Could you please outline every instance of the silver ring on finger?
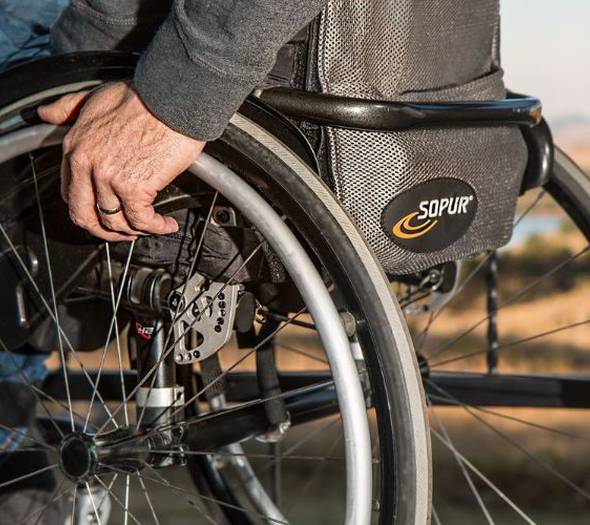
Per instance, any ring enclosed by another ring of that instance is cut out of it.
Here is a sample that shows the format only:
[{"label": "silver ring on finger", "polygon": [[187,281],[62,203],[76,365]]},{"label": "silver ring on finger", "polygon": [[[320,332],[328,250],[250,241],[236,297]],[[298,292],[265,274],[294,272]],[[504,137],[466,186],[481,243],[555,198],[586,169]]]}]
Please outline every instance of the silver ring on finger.
[{"label": "silver ring on finger", "polygon": [[97,202],[96,206],[99,213],[105,215],[114,215],[122,211],[122,207],[118,206],[114,208],[102,208]]}]

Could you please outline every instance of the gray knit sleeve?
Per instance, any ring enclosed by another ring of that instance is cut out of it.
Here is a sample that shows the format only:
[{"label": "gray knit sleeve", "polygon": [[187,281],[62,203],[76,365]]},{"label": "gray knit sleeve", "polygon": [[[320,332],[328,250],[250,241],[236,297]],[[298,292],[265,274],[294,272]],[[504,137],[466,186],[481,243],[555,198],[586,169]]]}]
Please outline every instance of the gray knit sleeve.
[{"label": "gray knit sleeve", "polygon": [[220,136],[232,115],[251,91],[261,83],[274,64],[277,50],[320,12],[325,0],[175,0],[170,14],[141,58],[135,76],[135,84],[144,102],[158,118],[180,133],[202,140],[211,140]]},{"label": "gray knit sleeve", "polygon": [[51,29],[51,46],[56,53],[96,50],[115,50],[139,52],[145,49],[154,36],[160,25],[170,12],[172,0],[72,0]]}]

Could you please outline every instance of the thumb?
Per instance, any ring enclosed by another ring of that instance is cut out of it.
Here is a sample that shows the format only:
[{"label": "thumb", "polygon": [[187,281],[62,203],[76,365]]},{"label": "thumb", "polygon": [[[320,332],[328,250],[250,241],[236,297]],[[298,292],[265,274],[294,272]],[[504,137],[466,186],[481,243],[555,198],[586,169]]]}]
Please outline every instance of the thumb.
[{"label": "thumb", "polygon": [[68,94],[51,103],[46,105],[42,105],[37,108],[37,112],[40,118],[44,121],[51,124],[60,125],[76,120],[79,112],[90,92],[89,90]]}]

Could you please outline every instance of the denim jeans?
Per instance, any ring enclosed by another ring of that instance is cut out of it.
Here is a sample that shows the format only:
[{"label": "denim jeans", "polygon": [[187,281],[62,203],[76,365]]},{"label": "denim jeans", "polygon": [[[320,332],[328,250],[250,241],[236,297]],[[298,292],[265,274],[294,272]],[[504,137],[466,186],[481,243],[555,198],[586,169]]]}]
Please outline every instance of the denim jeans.
[{"label": "denim jeans", "polygon": [[18,63],[49,55],[49,30],[63,9],[68,4],[68,0],[0,0],[0,71]]},{"label": "denim jeans", "polygon": [[[49,30],[69,0],[0,0],[0,71],[19,63],[49,55]],[[10,391],[19,383],[39,383],[45,378],[47,371],[44,364],[47,354],[34,354],[28,349],[27,354],[17,352],[10,354],[0,351],[0,391]],[[23,434],[16,434],[0,428],[0,454],[15,449],[24,439]],[[2,404],[13,404],[11,399],[0,399],[0,413],[4,412]],[[24,433],[26,428],[16,429]],[[13,408],[18,411],[18,406]]]}]

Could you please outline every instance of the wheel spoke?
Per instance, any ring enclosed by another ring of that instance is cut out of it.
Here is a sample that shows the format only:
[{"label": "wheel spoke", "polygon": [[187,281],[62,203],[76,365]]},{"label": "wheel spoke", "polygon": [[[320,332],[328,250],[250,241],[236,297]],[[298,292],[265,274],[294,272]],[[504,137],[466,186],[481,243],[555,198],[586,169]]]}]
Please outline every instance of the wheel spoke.
[{"label": "wheel spoke", "polygon": [[[202,309],[194,314],[195,319],[169,346],[166,352],[170,352],[187,334],[189,334],[197,320],[214,302],[220,294],[224,292],[228,286],[232,283],[235,277],[250,261],[258,252],[262,247],[264,243],[259,243],[253,250],[233,274],[216,293],[212,298],[210,298]],[[202,296],[203,292],[200,292],[190,303],[191,306],[196,303],[198,299]],[[189,304],[183,311],[187,311]]]},{"label": "wheel spoke", "polygon": [[[276,346],[281,348],[285,350],[308,358],[312,360],[326,364],[329,364],[327,359],[317,356],[305,351],[295,348],[291,346],[280,343],[276,343]],[[292,323],[295,324],[295,322]]]},{"label": "wheel spoke", "polygon": [[20,453],[41,452],[45,452],[49,451],[45,448],[37,447],[19,447],[19,448],[5,452],[3,453],[13,455],[11,454]]},{"label": "wheel spoke", "polygon": [[95,502],[93,493],[88,482],[86,482],[85,485],[87,491],[89,495],[93,509],[97,522],[98,525],[102,525],[99,513]]},{"label": "wheel spoke", "polygon": [[[287,449],[279,458],[275,458],[268,462],[263,466],[258,469],[257,474],[259,477],[269,471],[275,464],[283,459],[287,459],[295,451],[305,444],[324,432],[326,432],[336,424],[340,419],[335,417],[330,421],[308,433]],[[246,482],[242,481],[238,484],[233,486],[234,489],[243,488]]]},{"label": "wheel spoke", "polygon": [[[34,386],[24,373],[16,361],[12,351],[8,349],[3,340],[0,337],[0,345],[4,353],[9,356],[15,369],[23,381],[31,390],[46,414],[61,437],[64,437],[62,430],[51,415],[49,409],[41,398],[39,392],[43,393],[41,390]],[[67,411],[68,407],[64,405]],[[74,413],[72,409],[72,416]]]},{"label": "wheel spoke", "polygon": [[29,156],[34,182],[35,193],[37,203],[45,257],[49,282],[50,290],[53,306],[53,310],[57,327],[57,335],[61,366],[63,374],[69,412],[72,433],[75,431],[75,427],[69,383],[67,363],[66,361],[60,327],[58,310],[57,305],[53,276],[45,226],[44,215],[41,202],[37,177],[33,155],[30,152]]},{"label": "wheel spoke", "polygon": [[16,525],[30,525],[30,520],[39,514],[41,514],[52,504],[56,502],[62,498],[67,494],[73,490],[72,487],[68,487],[60,493],[55,496],[40,509],[37,510],[27,516],[18,522]]},{"label": "wheel spoke", "polygon": [[[438,427],[440,428],[445,439],[452,445],[453,449],[452,453],[467,483],[479,506],[485,518],[489,525],[494,525],[494,522],[487,508],[464,463],[457,453],[455,451],[456,449],[444,424],[443,423],[442,419],[436,411],[432,411],[433,414],[437,422]],[[429,399],[427,404],[431,407]]]},{"label": "wheel spoke", "polygon": [[[251,459],[271,459],[275,458],[275,454],[249,453],[239,453],[224,451],[214,451],[174,450],[159,450],[149,449],[149,453],[167,455],[167,454],[184,456],[208,456],[213,455],[223,457],[245,457]],[[345,456],[315,455],[281,455],[281,459],[291,460],[316,461],[341,461],[345,460]]]},{"label": "wheel spoke", "polygon": [[149,508],[153,517],[155,525],[160,525],[160,523],[156,513],[150,496],[142,477],[138,476],[137,478],[138,480]]},{"label": "wheel spoke", "polygon": [[[147,476],[143,473],[137,472],[136,477],[143,482],[147,480],[155,483],[163,485],[174,490],[184,491],[184,489],[179,489],[170,484],[159,472],[146,462],[143,462],[145,467],[148,468],[163,481],[158,481],[158,480]],[[216,524],[212,517],[207,514],[200,506],[193,502],[193,504],[202,515],[211,523]],[[118,468],[111,465],[104,465],[104,467],[114,472],[126,474],[126,472]],[[197,493],[193,494],[201,498],[204,497]]]},{"label": "wheel spoke", "polygon": [[[123,401],[126,397],[126,390],[124,376],[120,338],[118,322],[119,321],[115,320],[115,331],[117,355],[119,370],[121,393]],[[115,304],[114,298],[115,296],[110,251],[107,242],[107,259],[111,298],[113,310],[115,316],[119,305],[120,298],[121,296],[121,291]],[[129,426],[129,416],[127,407],[125,403],[124,408],[124,415],[125,425]],[[121,289],[125,281],[128,270],[128,266],[127,264],[121,282]],[[130,253],[133,251],[134,242],[130,249]]]},{"label": "wheel spoke", "polygon": [[589,501],[590,501],[590,494],[563,474],[550,464],[534,454],[507,434],[499,430],[493,425],[473,411],[470,407],[459,401],[450,394],[448,394],[445,390],[429,381],[434,387],[452,400],[457,401],[464,410],[479,422],[488,428],[498,436],[518,450],[535,463],[561,481]]},{"label": "wheel spoke", "polygon": [[[317,482],[320,475],[326,467],[326,461],[334,452],[341,443],[343,437],[342,435],[338,435],[329,448],[326,456],[318,458],[318,463],[315,467],[313,472],[309,475],[306,483],[299,490],[296,496],[296,500],[292,502],[288,509],[284,513],[289,516],[294,510],[299,500],[308,493],[312,486]],[[288,459],[292,459],[295,457],[291,455],[284,457]]]},{"label": "wheel spoke", "polygon": [[116,481],[119,476],[118,472],[114,473],[113,472],[113,476],[108,485],[108,492],[107,490],[103,491],[102,497],[99,502],[98,507],[100,509],[104,503],[104,502],[109,496],[109,491],[113,489],[112,488]]},{"label": "wheel spoke", "polygon": [[58,465],[50,465],[36,470],[8,481],[0,483],[0,488],[3,488],[26,479],[30,478],[51,470],[58,468]]},{"label": "wheel spoke", "polygon": [[530,525],[535,525],[535,522],[523,511],[501,490],[463,455],[453,447],[453,445],[446,440],[442,435],[432,428],[431,433],[447,448],[453,453],[457,455],[468,469],[469,469],[478,477],[504,501]]},{"label": "wheel spoke", "polygon": [[[60,325],[53,311],[47,302],[30,272],[17,250],[2,224],[0,222],[0,233],[9,246],[23,272],[38,296],[48,314],[55,324],[68,348],[69,352],[77,362],[87,380],[95,390],[96,386],[87,371],[83,363],[74,348],[71,342]],[[102,397],[98,391],[96,397],[101,401],[106,412],[110,416],[112,416]]]},{"label": "wheel spoke", "polygon": [[[176,486],[161,476],[157,470],[146,464],[146,465],[160,480],[141,474],[144,479],[160,484],[178,492],[191,496],[201,498],[202,500],[209,501],[221,506],[242,511],[249,514],[255,515],[271,523],[276,523],[285,525],[289,525],[287,521],[278,520],[269,516],[250,510],[238,505],[234,505],[205,495],[190,491],[181,487]],[[196,502],[192,501],[190,502],[196,506]]]},{"label": "wheel spoke", "polygon": [[[101,355],[98,372],[96,377],[95,386],[90,399],[88,411],[83,431],[86,431],[91,415],[94,402],[100,381],[108,348],[113,331],[116,326],[117,348],[120,363],[120,350],[117,313],[124,288],[135,244],[135,241],[131,241],[121,281],[119,291],[115,300],[109,242],[105,243],[105,247],[109,277],[111,300],[113,311],[109,325],[106,338]],[[126,424],[128,424],[127,408],[125,403],[125,416]],[[117,429],[119,426],[113,417],[113,423]]]},{"label": "wheel spoke", "polygon": [[435,507],[433,503],[431,508],[432,512],[432,517],[435,524],[436,525],[442,525],[442,523],[437,512]]},{"label": "wheel spoke", "polygon": [[[35,392],[40,396],[42,396],[49,400],[53,402],[65,410],[68,409],[67,405],[61,401],[56,399],[52,396],[48,394],[44,391],[35,386],[36,385],[31,384],[31,389]],[[72,412],[75,417],[79,419],[82,424],[86,418],[74,410]],[[95,424],[91,423],[89,424],[95,429],[99,428]]]},{"label": "wheel spoke", "polygon": [[43,507],[39,513],[39,514],[33,525],[38,525],[39,522],[43,516],[44,513],[47,508],[53,503],[54,499],[58,493],[59,493],[66,481],[65,477],[59,483],[55,489],[52,493],[50,501],[46,504]]},{"label": "wheel spoke", "polygon": [[[472,280],[478,274],[479,270],[485,266],[494,252],[488,252],[482,259],[471,271],[461,283],[460,283],[451,300],[452,301],[461,294],[461,293]],[[529,206],[515,221],[513,225],[514,230],[521,222],[539,203],[546,194],[546,190],[542,189],[538,194],[533,202]],[[426,341],[429,329],[439,316],[446,310],[443,308],[432,315],[428,322],[427,326],[416,338],[422,340],[418,349],[421,351]]]},{"label": "wheel spoke", "polygon": [[17,434],[21,436],[42,447],[47,450],[55,450],[55,447],[49,445],[43,442],[32,437],[25,431],[13,428],[0,422],[0,428],[12,433]]},{"label": "wheel spoke", "polygon": [[129,506],[130,490],[129,492],[130,486],[130,476],[126,474],[125,479],[125,487],[124,510],[124,525],[128,525],[128,521],[129,511],[128,513]]},{"label": "wheel spoke", "polygon": [[[552,335],[590,324],[590,318],[580,321],[572,323],[546,331],[516,340],[501,344],[495,350],[500,351],[543,338]],[[464,360],[487,352],[489,350],[485,349],[472,352],[455,357],[433,363],[429,366],[432,368]]]},{"label": "wheel spoke", "polygon": [[[218,192],[216,191],[213,197],[204,223],[203,228],[196,246],[195,252],[192,258],[182,287],[181,296],[184,296],[189,281],[193,275],[194,270],[203,245],[207,230],[211,220],[213,211],[218,198]],[[168,344],[173,331],[172,329],[182,313],[183,315],[187,310],[186,306],[180,313],[182,301],[178,301],[173,317],[170,329],[166,335],[163,346],[165,355]],[[154,373],[145,399],[149,399],[151,393],[155,384],[156,375]],[[142,407],[137,423],[138,428],[141,425],[147,404]],[[202,295],[199,293],[195,301]],[[173,348],[176,344],[176,341],[172,346]]]},{"label": "wheel spoke", "polygon": [[[276,329],[253,347],[226,369],[212,381],[206,385],[187,400],[183,405],[179,407],[171,414],[170,418],[172,418],[179,413],[184,410],[215,385],[221,381],[233,370],[251,356],[254,355],[257,350],[262,347],[278,333],[305,312],[307,311],[307,307],[304,307]],[[172,404],[167,407],[153,420],[152,424],[154,424],[174,406]],[[260,402],[268,401],[273,398],[266,398]]]},{"label": "wheel spoke", "polygon": [[[590,244],[586,246],[566,259],[562,261],[517,293],[498,305],[496,313],[521,299],[540,284],[557,272],[583,255],[590,251]],[[472,332],[478,327],[488,320],[490,316],[486,315],[460,334],[437,349],[428,356],[428,359],[433,359],[447,349],[454,345]]]},{"label": "wheel spoke", "polygon": [[[148,372],[144,374],[144,378],[138,383],[127,397],[127,401],[132,397],[147,380],[147,379],[163,362],[166,357],[173,351],[176,344],[191,330],[194,323],[192,323],[185,331],[182,335],[177,338],[168,349],[164,351],[158,361]],[[256,349],[252,349],[235,363],[231,368],[226,370],[218,378],[196,394],[170,415],[171,418],[189,405],[213,385],[224,377],[230,371],[255,352]],[[238,272],[246,265],[249,260],[260,248],[263,244],[259,244],[237,270],[234,274],[207,304],[202,311],[205,311],[213,303],[216,298],[229,284]],[[173,407],[173,403],[163,410],[153,421],[152,425],[167,413]],[[184,311],[197,301],[200,296],[200,294],[186,306]],[[121,405],[113,412],[113,416],[117,414],[121,409]],[[151,383],[151,388],[155,383],[155,375]],[[101,433],[108,421],[99,429]],[[303,313],[304,309],[300,312]]]},{"label": "wheel spoke", "polygon": [[137,525],[141,525],[141,524],[134,515],[128,508],[102,480],[98,475],[95,475],[94,478],[108,493],[119,506],[123,509],[125,517],[130,517]]},{"label": "wheel spoke", "polygon": [[315,390],[334,386],[334,381],[331,380],[286,391],[276,395],[264,398],[260,398],[237,405],[225,410],[212,412],[206,414],[193,419],[187,419],[183,421],[163,425],[151,429],[143,433],[137,434],[127,439],[119,441],[119,444],[132,442],[145,439],[150,436],[166,431],[182,427],[188,427],[194,424],[202,423],[225,414],[231,413],[263,404],[276,399],[283,399],[298,395]]},{"label": "wheel spoke", "polygon": [[70,521],[70,525],[76,525],[75,521],[76,517],[76,507],[77,491],[78,487],[75,483],[74,486],[74,490],[73,494],[72,507]]},{"label": "wheel spoke", "polygon": [[[479,406],[464,404],[474,410],[507,420],[513,421],[521,424],[527,426],[573,439],[579,440],[590,443],[590,438],[544,425],[527,420],[511,415],[505,414],[486,408]],[[459,400],[455,401],[447,396],[438,395],[430,393],[428,395],[430,399],[443,401],[456,406],[461,406],[461,402]]]},{"label": "wheel spoke", "polygon": [[[478,273],[480,269],[484,267],[490,257],[492,252],[489,252],[475,267],[459,285],[455,293],[449,302],[453,301],[457,297],[458,297],[470,282]],[[417,335],[415,339],[423,339],[421,346],[425,344],[428,331],[435,322],[442,314],[446,308],[442,308],[431,315],[425,329],[424,329]]]},{"label": "wheel spoke", "polygon": [[538,193],[534,200],[515,220],[513,226],[513,230],[521,223],[523,219],[535,209],[539,203],[545,196],[547,193],[543,187]]},{"label": "wheel spoke", "polygon": [[[143,386],[150,376],[152,376],[150,387],[152,390],[155,383],[155,375],[152,377],[153,372],[163,363],[165,359],[174,349],[176,345],[194,326],[194,321],[186,329],[169,347],[165,349],[158,361],[145,373],[143,377],[134,388],[123,403],[116,408],[111,417],[117,414],[121,409],[123,404],[133,397],[139,389]],[[201,312],[205,311],[226,288],[232,282],[235,277],[246,265],[262,246],[260,242],[227,281],[218,291],[213,298],[209,300]],[[202,291],[186,305],[181,315],[194,305],[202,295]],[[108,420],[98,431],[102,431],[108,422]],[[165,413],[171,407],[167,407],[164,412]],[[139,426],[140,420],[137,421]]]}]

